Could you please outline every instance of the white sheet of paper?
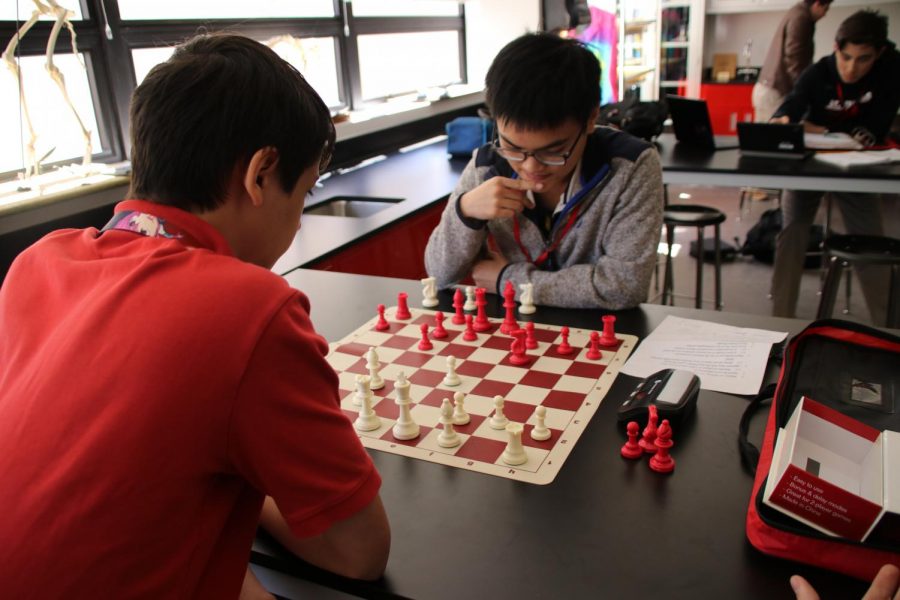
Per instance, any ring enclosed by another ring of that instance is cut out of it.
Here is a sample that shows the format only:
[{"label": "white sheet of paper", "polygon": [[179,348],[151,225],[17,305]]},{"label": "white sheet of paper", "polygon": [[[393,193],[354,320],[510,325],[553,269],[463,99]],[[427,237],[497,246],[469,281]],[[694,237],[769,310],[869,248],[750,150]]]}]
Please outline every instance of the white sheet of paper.
[{"label": "white sheet of paper", "polygon": [[784,340],[787,333],[757,329],[743,328],[677,317],[670,315],[648,336],[641,343],[622,368],[622,373],[643,378],[663,369],[678,368],[691,371],[699,375],[702,389],[735,394],[757,394],[761,385],[772,344]]}]

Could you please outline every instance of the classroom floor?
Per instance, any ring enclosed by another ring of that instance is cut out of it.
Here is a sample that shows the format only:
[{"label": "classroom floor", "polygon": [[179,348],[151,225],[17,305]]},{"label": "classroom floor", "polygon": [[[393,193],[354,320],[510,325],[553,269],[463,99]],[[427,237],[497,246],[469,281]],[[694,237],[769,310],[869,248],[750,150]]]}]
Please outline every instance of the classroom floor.
[{"label": "classroom floor", "polygon": [[[726,213],[727,219],[721,226],[721,239],[739,248],[746,238],[746,232],[757,222],[764,211],[777,206],[775,197],[745,201],[742,214],[738,212],[740,188],[722,188],[698,186],[674,186],[669,186],[669,203],[700,204],[714,207]],[[771,315],[771,302],[768,295],[773,266],[758,261],[749,256],[738,256],[734,261],[722,264],[723,311],[762,315]],[[696,228],[676,228],[675,243],[681,246],[674,261],[675,306],[694,307],[695,259],[689,255],[689,243],[696,238]],[[796,316],[802,319],[814,319],[818,308],[821,278],[820,269],[807,269],[803,274]],[[846,307],[844,281],[835,306],[834,317],[871,324],[869,313],[855,276],[851,284],[849,312],[842,312]],[[883,214],[885,222],[885,235],[900,239],[900,195],[883,196]],[[710,263],[704,266],[703,285],[704,309],[714,309],[714,266]],[[659,303],[664,267],[662,261],[659,270],[659,291],[655,282],[651,283],[649,301]],[[834,231],[842,231],[843,226],[840,211],[835,209],[832,218]],[[816,221],[824,224],[824,201]],[[713,228],[706,228],[705,237],[713,237]]]}]

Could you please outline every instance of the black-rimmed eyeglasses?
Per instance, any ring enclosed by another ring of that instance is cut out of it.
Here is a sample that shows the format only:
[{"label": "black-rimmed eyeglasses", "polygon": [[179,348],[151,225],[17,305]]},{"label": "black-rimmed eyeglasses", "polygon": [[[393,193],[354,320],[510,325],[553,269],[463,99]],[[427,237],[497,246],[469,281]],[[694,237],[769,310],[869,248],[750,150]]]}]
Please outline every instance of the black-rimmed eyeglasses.
[{"label": "black-rimmed eyeglasses", "polygon": [[494,139],[493,144],[498,154],[507,160],[513,162],[524,162],[529,156],[533,157],[539,162],[547,166],[560,166],[564,165],[572,154],[581,137],[586,131],[583,127],[568,151],[562,153],[537,150],[533,152],[504,147],[500,145],[500,141],[498,137]]}]

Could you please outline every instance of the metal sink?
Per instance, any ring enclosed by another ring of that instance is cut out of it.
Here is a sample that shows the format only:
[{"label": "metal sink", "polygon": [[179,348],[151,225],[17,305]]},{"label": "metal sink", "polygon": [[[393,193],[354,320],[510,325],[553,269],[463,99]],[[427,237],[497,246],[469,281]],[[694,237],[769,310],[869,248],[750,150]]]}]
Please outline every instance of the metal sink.
[{"label": "metal sink", "polygon": [[363,218],[371,216],[404,200],[401,198],[370,197],[362,196],[337,196],[304,209],[304,214],[345,217]]}]

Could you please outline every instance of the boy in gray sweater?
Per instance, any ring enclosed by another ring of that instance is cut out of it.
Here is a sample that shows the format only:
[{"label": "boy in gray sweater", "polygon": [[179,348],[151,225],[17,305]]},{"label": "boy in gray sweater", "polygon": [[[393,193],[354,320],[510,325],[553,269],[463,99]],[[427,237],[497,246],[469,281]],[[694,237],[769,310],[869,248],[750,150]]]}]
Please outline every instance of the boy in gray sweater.
[{"label": "boy in gray sweater", "polygon": [[620,309],[632,307],[646,299],[659,241],[663,206],[661,169],[657,152],[650,144],[622,132],[595,126],[599,110],[600,66],[594,55],[579,42],[546,34],[528,34],[509,43],[495,58],[486,76],[486,102],[498,126],[496,140],[478,149],[463,173],[425,250],[426,269],[443,289],[471,275],[477,285],[497,294],[509,281],[515,285],[532,282],[535,304],[561,307]]}]

